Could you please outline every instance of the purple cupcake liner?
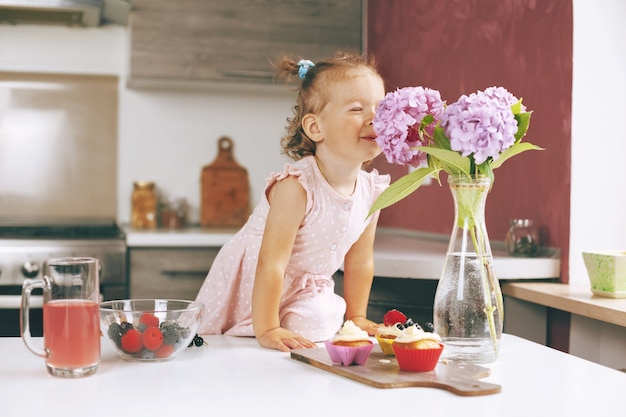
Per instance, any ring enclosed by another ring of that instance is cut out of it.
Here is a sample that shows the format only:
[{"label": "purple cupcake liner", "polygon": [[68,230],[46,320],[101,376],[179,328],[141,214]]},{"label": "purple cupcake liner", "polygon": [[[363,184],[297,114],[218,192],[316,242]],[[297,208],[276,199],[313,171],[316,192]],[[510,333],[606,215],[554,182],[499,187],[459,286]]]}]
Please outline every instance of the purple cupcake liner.
[{"label": "purple cupcake liner", "polygon": [[330,341],[324,341],[325,345],[330,358],[333,363],[340,363],[345,366],[356,365],[362,365],[365,363],[373,349],[374,345],[373,343],[363,346],[356,347],[340,346],[335,345]]}]

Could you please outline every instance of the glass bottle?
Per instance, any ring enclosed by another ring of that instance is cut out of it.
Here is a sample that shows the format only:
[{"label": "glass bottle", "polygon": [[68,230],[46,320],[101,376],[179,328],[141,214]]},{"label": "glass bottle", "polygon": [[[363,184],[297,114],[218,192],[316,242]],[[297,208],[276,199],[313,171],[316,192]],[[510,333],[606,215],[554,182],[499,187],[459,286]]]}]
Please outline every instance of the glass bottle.
[{"label": "glass bottle", "polygon": [[493,271],[493,259],[484,216],[486,200],[491,184],[489,177],[472,178],[450,175],[448,180],[455,207],[454,225],[445,259],[444,267],[438,283],[434,303],[434,320],[435,331],[441,336],[445,347],[441,358],[474,363],[488,363],[497,360],[499,353],[499,343],[502,335],[503,313],[503,302],[499,282]]},{"label": "glass bottle", "polygon": [[133,190],[131,198],[131,227],[139,229],[153,229],[157,227],[157,195],[154,182],[142,181],[136,181],[133,185]]},{"label": "glass bottle", "polygon": [[538,233],[531,219],[514,219],[510,221],[510,226],[505,237],[505,245],[508,254],[513,256],[528,257],[536,256],[540,246]]}]

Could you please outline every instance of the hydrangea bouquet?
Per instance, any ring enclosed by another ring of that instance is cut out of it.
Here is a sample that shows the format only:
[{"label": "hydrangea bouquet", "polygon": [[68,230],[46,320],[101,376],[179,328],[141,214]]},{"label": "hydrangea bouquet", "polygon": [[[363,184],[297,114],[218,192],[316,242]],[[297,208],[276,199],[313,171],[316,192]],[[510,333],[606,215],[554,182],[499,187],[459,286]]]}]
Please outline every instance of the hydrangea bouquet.
[{"label": "hydrangea bouquet", "polygon": [[[449,358],[483,362],[497,358],[499,341],[502,332],[503,306],[499,284],[492,271],[492,257],[484,220],[484,201],[494,179],[493,171],[510,158],[524,151],[542,149],[532,144],[521,142],[529,126],[531,114],[519,100],[502,87],[492,87],[459,98],[457,102],[447,105],[436,90],[420,87],[406,87],[387,94],[378,106],[373,123],[378,143],[389,162],[418,168],[394,182],[380,195],[371,208],[370,213],[389,206],[411,194],[430,176],[439,182],[439,172],[446,171],[455,199],[455,227],[449,245],[449,251],[435,297],[434,312],[435,329],[447,343],[446,351]],[[490,348],[483,344],[484,339],[491,340]],[[452,256],[461,250],[465,256]],[[484,346],[477,349],[469,346]]]},{"label": "hydrangea bouquet", "polygon": [[531,114],[521,102],[503,87],[490,87],[485,90],[462,96],[455,103],[448,105],[442,100],[439,91],[422,87],[405,87],[389,93],[379,104],[373,123],[378,143],[389,162],[419,168],[394,182],[381,194],[372,207],[370,213],[389,206],[406,197],[422,185],[427,176],[439,180],[439,174],[442,170],[451,175],[465,175],[472,179],[483,174],[494,181],[493,171],[510,158],[524,151],[542,149],[532,144],[521,142],[529,126]]}]

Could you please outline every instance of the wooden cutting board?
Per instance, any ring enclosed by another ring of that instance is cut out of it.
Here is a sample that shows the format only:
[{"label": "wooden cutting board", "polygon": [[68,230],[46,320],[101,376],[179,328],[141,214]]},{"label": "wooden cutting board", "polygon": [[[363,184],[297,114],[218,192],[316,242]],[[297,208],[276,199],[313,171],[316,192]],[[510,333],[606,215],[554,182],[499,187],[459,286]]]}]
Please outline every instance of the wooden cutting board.
[{"label": "wooden cutting board", "polygon": [[420,387],[427,387],[444,389],[462,396],[476,396],[500,393],[502,386],[478,380],[490,375],[490,369],[475,365],[450,361],[446,362],[439,362],[434,370],[429,372],[410,372],[400,371],[395,356],[384,356],[379,346],[375,346],[370,356],[364,365],[344,366],[340,364],[333,364],[325,348],[297,349],[291,351],[291,358],[330,372],[339,375],[379,388]]},{"label": "wooden cutting board", "polygon": [[201,225],[207,227],[239,227],[245,223],[249,215],[249,183],[247,170],[236,162],[233,153],[234,143],[229,137],[223,136],[218,141],[218,155],[212,163],[203,167],[201,177]]}]

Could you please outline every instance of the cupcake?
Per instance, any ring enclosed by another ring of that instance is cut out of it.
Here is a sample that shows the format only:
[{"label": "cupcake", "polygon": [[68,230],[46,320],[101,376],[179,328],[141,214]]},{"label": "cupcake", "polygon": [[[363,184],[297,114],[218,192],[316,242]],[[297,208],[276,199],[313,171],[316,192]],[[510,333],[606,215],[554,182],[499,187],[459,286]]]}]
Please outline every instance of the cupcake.
[{"label": "cupcake", "polygon": [[369,356],[373,348],[373,343],[370,339],[368,333],[357,326],[350,320],[347,320],[337,334],[332,339],[325,342],[326,349],[333,363],[340,363],[345,366],[354,365],[363,365]]},{"label": "cupcake", "polygon": [[404,371],[419,372],[424,372],[431,371],[435,368],[444,347],[438,334],[431,332],[426,332],[418,325],[413,325],[405,329],[402,336],[397,337],[392,344],[392,348],[397,359],[400,369]]},{"label": "cupcake", "polygon": [[392,344],[395,339],[403,334],[403,325],[407,320],[406,315],[395,309],[387,311],[383,318],[383,325],[378,327],[375,336],[383,353],[386,355],[394,355]]}]

